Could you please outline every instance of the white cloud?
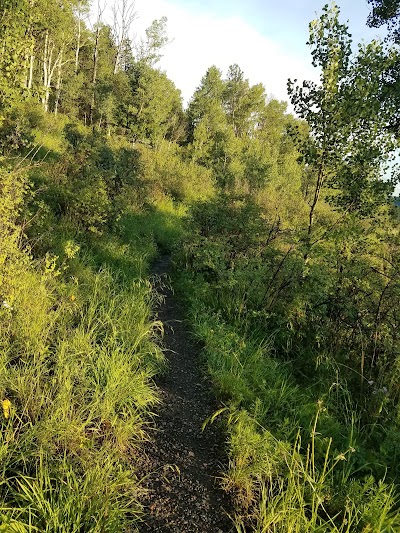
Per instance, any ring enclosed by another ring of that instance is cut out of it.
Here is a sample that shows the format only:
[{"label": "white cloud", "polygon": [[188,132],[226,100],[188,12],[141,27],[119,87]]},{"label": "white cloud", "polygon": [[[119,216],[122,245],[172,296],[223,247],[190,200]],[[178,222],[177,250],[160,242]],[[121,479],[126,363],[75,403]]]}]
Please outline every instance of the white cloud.
[{"label": "white cloud", "polygon": [[164,50],[164,55],[160,65],[181,91],[185,102],[187,102],[208,68],[215,64],[225,74],[230,64],[237,63],[251,83],[263,83],[268,94],[281,100],[287,100],[286,84],[289,77],[301,80],[315,78],[315,72],[311,67],[309,58],[285,53],[279,44],[262,35],[239,17],[220,18],[204,12],[196,13],[169,3],[165,0],[136,0],[136,7],[139,17],[135,22],[135,28],[138,34],[142,34],[155,18],[160,18],[165,15],[168,19],[168,35],[174,40]]}]

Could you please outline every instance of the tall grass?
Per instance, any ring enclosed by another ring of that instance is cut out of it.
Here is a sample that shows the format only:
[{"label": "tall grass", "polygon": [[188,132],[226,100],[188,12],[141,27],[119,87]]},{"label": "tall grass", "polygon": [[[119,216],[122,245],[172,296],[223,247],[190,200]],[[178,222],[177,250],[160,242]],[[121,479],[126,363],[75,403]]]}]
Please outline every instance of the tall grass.
[{"label": "tall grass", "polygon": [[152,422],[152,410],[158,399],[152,377],[164,369],[164,359],[158,342],[163,328],[151,311],[158,297],[146,280],[149,265],[159,252],[170,252],[184,231],[183,218],[188,208],[182,202],[212,195],[215,190],[211,172],[184,160],[176,144],[164,142],[158,150],[132,145],[125,137],[106,138],[78,124],[72,125],[66,116],[53,117],[29,103],[19,110],[24,124],[30,124],[26,134],[28,148],[20,153],[21,167],[29,161],[33,167],[20,172],[12,168],[16,161],[0,159],[0,373],[0,531],[119,532],[134,528],[141,511],[139,502],[140,486],[134,460]]},{"label": "tall grass", "polygon": [[124,240],[132,240],[136,243],[136,247],[151,246],[150,250],[151,254],[150,259],[154,258],[159,250],[162,252],[170,252],[180,240],[185,231],[184,226],[184,218],[187,212],[187,207],[185,204],[175,201],[167,195],[159,194],[143,209],[139,210],[133,210],[126,212],[121,221],[121,233]]},{"label": "tall grass", "polygon": [[[299,434],[291,452],[285,455],[286,475],[278,476],[265,473],[260,481],[258,497],[251,517],[252,531],[259,533],[301,533],[308,532],[351,533],[355,531],[393,533],[400,527],[400,517],[393,509],[397,503],[393,487],[381,482],[375,484],[373,478],[367,478],[364,483],[351,482],[345,489],[347,493],[343,498],[341,511],[336,511],[331,500],[336,496],[332,493],[333,479],[336,470],[341,470],[349,455],[354,452],[352,448],[332,458],[330,452],[330,442],[325,454],[322,467],[317,467],[315,454],[316,434],[313,433],[305,455]],[[236,530],[241,533],[248,530],[245,522],[242,517],[236,516]],[[317,425],[318,412],[314,421]],[[276,457],[276,449],[272,455]],[[275,445],[280,449],[279,442]]]},{"label": "tall grass", "polygon": [[[141,491],[132,453],[146,437],[152,409],[158,400],[152,377],[163,368],[163,355],[157,343],[162,325],[151,317],[155,296],[149,283],[139,278],[137,265],[144,261],[142,251],[136,251],[137,257],[123,258],[123,242],[108,235],[102,238],[113,252],[107,266],[97,269],[98,259],[88,243],[80,256],[78,246],[69,241],[63,256],[46,255],[43,259],[33,261],[27,252],[20,249],[19,240],[12,235],[19,230],[10,223],[10,231],[2,235],[4,256],[0,266],[2,284],[0,303],[0,531],[31,532],[122,532],[129,524],[134,525],[141,513],[139,499]],[[131,266],[123,273],[119,267],[124,260]],[[135,250],[131,245],[129,251],[134,256]]]},{"label": "tall grass", "polygon": [[[321,387],[300,387],[293,378],[292,362],[283,363],[273,355],[273,337],[261,342],[257,335],[239,333],[235,325],[229,325],[217,314],[203,304],[200,291],[193,297],[193,287],[186,277],[180,275],[180,289],[191,295],[191,320],[196,334],[204,343],[204,364],[225,407],[215,414],[212,420],[222,414],[228,431],[227,445],[229,464],[223,478],[224,487],[235,495],[237,513],[234,519],[238,533],[253,531],[259,533],[294,533],[313,532],[340,533],[367,532],[382,533],[398,531],[400,526],[397,497],[394,484],[382,480],[376,481],[363,463],[365,451],[358,444],[360,432],[355,418],[348,428],[343,428],[332,415],[329,404],[317,399]],[[336,389],[323,395],[329,400],[330,394],[337,394]]]}]

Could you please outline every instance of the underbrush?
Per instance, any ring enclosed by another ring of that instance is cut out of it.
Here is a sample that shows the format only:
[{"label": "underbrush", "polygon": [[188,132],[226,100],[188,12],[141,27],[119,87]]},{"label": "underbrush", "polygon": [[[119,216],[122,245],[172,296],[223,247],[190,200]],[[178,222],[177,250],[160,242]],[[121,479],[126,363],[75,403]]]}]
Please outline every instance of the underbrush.
[{"label": "underbrush", "polygon": [[62,286],[57,283],[49,290],[35,272],[22,278],[20,292],[13,294],[12,308],[2,310],[2,330],[1,395],[3,403],[2,430],[2,506],[4,515],[37,527],[42,531],[121,531],[128,520],[139,516],[140,481],[135,474],[135,465],[131,458],[134,451],[146,437],[146,427],[150,420],[149,413],[158,399],[151,378],[162,368],[163,358],[160,350],[154,342],[161,325],[149,318],[153,295],[150,286],[144,282],[120,282],[106,269],[82,279],[75,278]]},{"label": "underbrush", "polygon": [[141,517],[141,481],[136,474],[137,456],[152,421],[152,410],[158,401],[153,377],[166,369],[159,342],[163,327],[152,315],[158,297],[147,280],[149,266],[159,252],[170,252],[184,233],[183,218],[187,209],[182,201],[195,193],[196,183],[187,179],[179,192],[180,175],[189,176],[191,166],[172,153],[170,162],[163,162],[163,154],[143,147],[136,149],[124,138],[106,137],[62,116],[54,117],[44,114],[38,106],[21,106],[6,124],[16,140],[0,163],[0,384],[0,531],[89,533],[133,531]]},{"label": "underbrush", "polygon": [[[194,306],[192,301],[192,322],[195,333],[204,343],[204,362],[220,399],[225,406],[213,415],[209,423],[221,418],[228,431],[227,449],[229,457],[229,466],[223,477],[224,488],[233,494],[236,502],[235,524],[238,532],[254,531],[259,532],[296,533],[321,531],[333,533],[368,532],[396,532],[400,526],[395,486],[383,479],[377,482],[365,460],[366,449],[359,440],[359,428],[355,425],[345,428],[337,422],[329,393],[326,402],[318,397],[312,387],[300,387],[293,378],[291,364],[283,364],[270,352],[273,348],[272,338],[267,343],[244,335],[197,301]],[[180,288],[188,288],[182,278]]]},{"label": "underbrush", "polygon": [[158,400],[152,378],[164,368],[164,358],[157,342],[162,332],[161,324],[151,317],[155,296],[149,283],[141,278],[155,249],[153,238],[136,248],[133,242],[108,232],[89,237],[67,223],[62,230],[53,228],[44,239],[29,238],[35,248],[29,248],[18,221],[27,187],[26,173],[2,168],[0,178],[2,196],[0,244],[0,398],[1,402],[0,425],[0,531],[121,532],[130,524],[133,528],[141,515],[140,482],[135,471],[135,453],[147,435],[152,409]]},{"label": "underbrush", "polygon": [[[398,288],[395,278],[387,286],[382,281],[381,271],[391,278],[392,272],[378,264],[376,232],[381,236],[381,255],[387,260],[396,249],[394,233],[392,251],[378,222],[370,229],[368,221],[352,226],[350,220],[342,235],[337,229],[331,240],[325,237],[305,263],[299,239],[293,232],[280,232],[262,209],[249,199],[223,197],[200,203],[191,210],[186,239],[175,257],[177,267],[176,284],[189,310],[194,331],[204,344],[204,363],[224,406],[211,420],[221,417],[228,429],[229,466],[224,481],[226,488],[235,494],[237,505],[236,526],[238,531],[277,532],[395,532],[400,526],[397,488],[397,391],[390,370],[396,375],[396,337],[392,319],[396,320],[393,298]],[[377,308],[382,314],[370,316]],[[366,264],[372,265],[366,275]]]},{"label": "underbrush", "polygon": [[183,203],[174,201],[169,196],[163,195],[159,195],[141,209],[132,210],[125,213],[119,224],[119,230],[122,238],[126,241],[134,242],[136,247],[145,247],[151,250],[151,259],[154,258],[158,251],[162,253],[170,252],[182,238],[185,232],[184,223],[184,218],[187,212],[187,206]]}]

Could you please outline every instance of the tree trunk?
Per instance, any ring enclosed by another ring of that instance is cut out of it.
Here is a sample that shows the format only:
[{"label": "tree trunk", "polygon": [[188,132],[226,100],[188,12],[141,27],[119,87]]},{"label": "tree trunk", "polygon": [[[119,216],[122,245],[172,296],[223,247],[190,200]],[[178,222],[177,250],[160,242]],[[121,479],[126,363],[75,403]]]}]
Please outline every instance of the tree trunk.
[{"label": "tree trunk", "polygon": [[30,8],[29,19],[29,23],[28,28],[26,34],[30,41],[30,45],[27,51],[27,62],[26,66],[27,70],[26,82],[26,86],[29,91],[31,91],[33,84],[33,75],[35,55],[35,39],[33,30],[34,26],[34,22],[33,15],[35,7],[35,0],[30,0],[29,3]]},{"label": "tree trunk", "polygon": [[118,48],[115,56],[114,65],[113,74],[115,75],[118,71],[119,64],[120,60],[120,51],[118,46]]},{"label": "tree trunk", "polygon": [[45,111],[48,112],[49,110],[49,101],[51,90],[51,83],[53,78],[54,72],[57,67],[62,68],[62,61],[63,49],[58,53],[57,57],[53,61],[55,45],[52,41],[50,46],[49,33],[47,29],[45,37],[44,53],[43,58],[43,84],[44,92],[42,98],[42,103]]},{"label": "tree trunk", "polygon": [[46,93],[48,85],[48,48],[49,32],[50,31],[46,30],[43,54],[43,83],[44,91],[45,91],[42,97],[42,104],[45,110],[47,112],[46,103],[49,100],[46,100]]},{"label": "tree trunk", "polygon": [[31,90],[33,85],[33,76],[34,66],[35,54],[34,56],[33,51],[32,49],[32,53],[30,56],[30,60],[29,73],[28,82],[27,86],[28,90]]},{"label": "tree trunk", "polygon": [[79,60],[80,47],[81,39],[81,28],[80,9],[78,12],[78,29],[77,42],[75,56],[75,75],[77,75],[78,74]]},{"label": "tree trunk", "polygon": [[62,80],[63,52],[63,48],[62,48],[59,55],[58,61],[56,90],[56,97],[55,101],[54,114],[57,115],[58,111],[59,104],[61,91]]},{"label": "tree trunk", "polygon": [[91,126],[93,123],[93,119],[95,104],[95,87],[97,79],[98,58],[98,54],[100,31],[100,27],[98,24],[96,31],[95,45],[93,55],[93,64],[92,87],[92,97],[90,109],[90,120]]},{"label": "tree trunk", "polygon": [[305,263],[306,261],[307,263],[309,254],[311,247],[311,241],[312,233],[314,222],[315,211],[320,195],[324,183],[325,173],[325,169],[323,161],[321,161],[318,172],[316,187],[315,188],[313,200],[310,206],[308,227],[307,231],[306,240],[306,250],[304,256]]}]

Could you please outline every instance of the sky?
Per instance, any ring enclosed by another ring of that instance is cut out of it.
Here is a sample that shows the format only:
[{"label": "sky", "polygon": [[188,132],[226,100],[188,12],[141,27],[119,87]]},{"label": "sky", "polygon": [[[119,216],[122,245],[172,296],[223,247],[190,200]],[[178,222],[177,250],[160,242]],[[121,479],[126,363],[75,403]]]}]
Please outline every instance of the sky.
[{"label": "sky", "polygon": [[[154,0],[135,0],[137,17],[133,24],[133,31],[139,39],[153,20],[166,16],[168,20],[168,35],[172,41],[163,51],[163,57],[159,65],[182,92],[184,103],[188,102],[206,71],[212,65],[216,65],[225,75],[229,66],[234,63],[238,64],[251,84],[263,83],[269,96],[282,100],[288,100],[286,88],[288,78],[295,78],[301,82],[305,79],[317,79],[317,74],[311,65],[310,53],[306,44],[308,37],[308,23],[319,15],[325,2],[320,0]],[[368,42],[379,35],[379,30],[367,28],[366,21],[370,10],[366,0],[342,0],[337,3],[341,7],[342,21],[347,22],[355,44],[364,40]]]}]

